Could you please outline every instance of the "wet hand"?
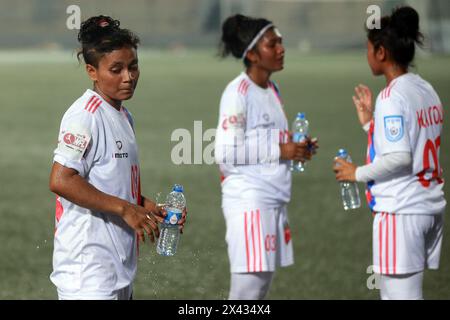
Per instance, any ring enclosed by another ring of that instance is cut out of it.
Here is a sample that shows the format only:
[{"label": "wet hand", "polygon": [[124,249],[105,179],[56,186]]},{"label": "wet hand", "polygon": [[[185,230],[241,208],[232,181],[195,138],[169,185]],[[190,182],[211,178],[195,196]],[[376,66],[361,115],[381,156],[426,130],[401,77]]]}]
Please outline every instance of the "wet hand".
[{"label": "wet hand", "polygon": [[122,217],[127,224],[136,231],[139,240],[145,243],[145,232],[152,242],[154,242],[155,238],[159,237],[159,232],[158,223],[162,222],[163,218],[157,214],[141,206],[136,205],[129,203],[123,208]]}]

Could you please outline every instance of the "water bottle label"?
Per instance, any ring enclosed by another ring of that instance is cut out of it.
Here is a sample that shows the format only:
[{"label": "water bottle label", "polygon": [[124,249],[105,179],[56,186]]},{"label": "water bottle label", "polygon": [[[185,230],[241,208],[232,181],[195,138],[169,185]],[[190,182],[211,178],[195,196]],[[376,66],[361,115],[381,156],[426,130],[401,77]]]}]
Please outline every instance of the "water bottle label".
[{"label": "water bottle label", "polygon": [[164,222],[167,224],[177,224],[177,223],[182,217],[182,211],[177,209],[170,209],[168,210],[167,211],[167,215],[165,218]]},{"label": "water bottle label", "polygon": [[293,135],[293,142],[297,143],[300,142],[304,141],[306,139],[306,135],[302,133],[298,132],[295,132]]}]

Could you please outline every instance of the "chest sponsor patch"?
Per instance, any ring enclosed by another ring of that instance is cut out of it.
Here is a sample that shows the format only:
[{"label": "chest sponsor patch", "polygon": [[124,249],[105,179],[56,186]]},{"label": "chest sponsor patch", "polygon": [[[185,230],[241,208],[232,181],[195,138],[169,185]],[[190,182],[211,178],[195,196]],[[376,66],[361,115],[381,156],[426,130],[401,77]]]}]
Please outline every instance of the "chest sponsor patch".
[{"label": "chest sponsor patch", "polygon": [[58,151],[63,155],[69,160],[74,160],[79,161],[83,156],[89,144],[91,137],[88,130],[78,125],[73,125],[68,128],[61,131],[58,146]]},{"label": "chest sponsor patch", "polygon": [[238,113],[236,114],[228,115],[226,114],[222,115],[222,129],[226,131],[226,130],[231,129],[237,129],[244,128],[245,126],[245,115],[242,113]]},{"label": "chest sponsor patch", "polygon": [[384,128],[386,139],[391,142],[396,142],[400,140],[403,136],[404,134],[404,125],[403,116],[397,115],[393,115],[395,116],[388,116],[384,117]]}]

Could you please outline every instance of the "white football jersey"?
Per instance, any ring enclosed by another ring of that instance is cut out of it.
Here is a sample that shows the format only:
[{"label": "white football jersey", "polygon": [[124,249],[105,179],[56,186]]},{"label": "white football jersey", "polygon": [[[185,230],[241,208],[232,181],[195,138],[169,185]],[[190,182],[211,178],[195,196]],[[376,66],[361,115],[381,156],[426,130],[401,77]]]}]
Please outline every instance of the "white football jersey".
[{"label": "white football jersey", "polygon": [[280,97],[276,87],[271,81],[268,88],[264,89],[255,84],[243,71],[239,76],[229,83],[223,93],[220,104],[220,112],[215,144],[215,157],[222,174],[222,207],[234,207],[239,203],[250,200],[254,200],[270,206],[279,206],[289,202],[291,189],[291,173],[289,169],[289,162],[280,160],[280,153],[279,144],[288,140],[288,124]]},{"label": "white football jersey", "polygon": [[376,212],[386,212],[400,214],[434,214],[443,212],[446,202],[444,198],[443,189],[442,169],[439,160],[443,119],[443,109],[439,97],[430,84],[417,75],[408,73],[393,80],[377,97],[373,120],[369,132],[369,138],[367,158],[367,163],[376,162],[379,157],[388,153],[401,152],[410,152],[412,156],[412,168],[394,174],[383,180],[372,181],[368,183],[367,195],[370,208]]},{"label": "white football jersey", "polygon": [[[93,211],[76,205],[61,197],[57,197],[56,212],[56,227],[54,243],[52,282],[66,294],[96,297],[107,297],[114,291],[130,285],[135,277],[137,265],[137,238],[133,229],[127,225],[121,217],[111,214]],[[58,146],[54,152],[54,161],[66,167],[74,169],[89,183],[100,191],[136,204],[140,203],[140,178],[137,146],[134,133],[132,117],[124,107],[119,111],[107,103],[102,97],[92,90],[87,90],[65,113],[61,123]]]}]

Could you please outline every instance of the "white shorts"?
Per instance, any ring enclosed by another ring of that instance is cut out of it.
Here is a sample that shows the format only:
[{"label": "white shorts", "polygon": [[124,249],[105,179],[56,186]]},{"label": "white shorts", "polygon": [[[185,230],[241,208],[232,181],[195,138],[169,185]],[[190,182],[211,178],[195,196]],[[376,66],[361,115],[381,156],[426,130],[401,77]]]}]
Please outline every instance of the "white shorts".
[{"label": "white shorts", "polygon": [[373,272],[389,275],[414,273],[422,271],[426,268],[431,269],[438,269],[443,235],[444,214],[429,215],[423,214],[393,214],[380,212],[374,215],[373,230]]},{"label": "white shorts", "polygon": [[121,289],[113,291],[111,294],[87,293],[89,294],[72,293],[68,293],[58,288],[57,290],[58,294],[58,299],[61,300],[131,300],[132,298],[133,288],[131,283],[130,285]]},{"label": "white shorts", "polygon": [[228,254],[230,262],[230,269],[232,273],[265,272],[269,271],[274,272],[277,266],[287,266],[293,264],[293,249],[290,229],[288,221],[286,206],[271,208],[266,207],[260,204],[249,204],[233,208],[223,208],[227,228],[226,235],[226,240],[228,247]]}]

